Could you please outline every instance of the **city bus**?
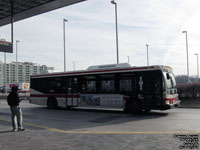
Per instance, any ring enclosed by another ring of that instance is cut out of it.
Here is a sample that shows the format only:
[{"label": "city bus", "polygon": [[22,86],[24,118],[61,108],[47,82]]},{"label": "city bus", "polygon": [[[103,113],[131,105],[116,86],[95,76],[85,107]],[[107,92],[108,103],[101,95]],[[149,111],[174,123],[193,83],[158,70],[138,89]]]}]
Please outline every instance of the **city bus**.
[{"label": "city bus", "polygon": [[128,113],[134,113],[147,112],[151,110],[167,110],[174,107],[178,105],[180,101],[179,102],[176,86],[176,82],[171,67],[158,65],[152,66],[137,67],[133,67],[125,62],[120,64],[102,65],[95,66],[91,66],[84,70],[65,72],[54,73],[34,75],[31,76],[30,91],[30,103],[47,106],[49,108],[55,108],[60,107],[68,109],[75,107],[102,108],[119,108],[123,110]]}]

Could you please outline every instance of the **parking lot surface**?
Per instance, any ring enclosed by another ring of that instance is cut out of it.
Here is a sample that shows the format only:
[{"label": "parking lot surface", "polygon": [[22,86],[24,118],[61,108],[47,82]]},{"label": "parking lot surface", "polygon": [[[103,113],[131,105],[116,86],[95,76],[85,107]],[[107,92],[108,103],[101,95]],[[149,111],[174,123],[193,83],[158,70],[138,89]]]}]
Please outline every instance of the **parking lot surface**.
[{"label": "parking lot surface", "polygon": [[[60,150],[64,149],[71,150],[129,150],[177,150],[182,148],[187,149],[192,145],[196,145],[195,149],[198,149],[200,130],[200,110],[198,109],[179,108],[166,111],[152,111],[147,114],[135,115],[129,114],[125,114],[120,110],[101,110],[79,109],[68,110],[62,109],[58,109],[54,110],[44,107],[31,104],[26,101],[21,102],[21,106],[23,113],[23,119],[24,126],[28,131],[12,132],[10,110],[5,100],[0,100],[0,150],[30,150],[34,149],[41,150]],[[181,139],[180,136],[185,137],[185,139],[191,139],[191,137],[196,137],[191,141],[190,141],[185,144],[184,138]]]}]

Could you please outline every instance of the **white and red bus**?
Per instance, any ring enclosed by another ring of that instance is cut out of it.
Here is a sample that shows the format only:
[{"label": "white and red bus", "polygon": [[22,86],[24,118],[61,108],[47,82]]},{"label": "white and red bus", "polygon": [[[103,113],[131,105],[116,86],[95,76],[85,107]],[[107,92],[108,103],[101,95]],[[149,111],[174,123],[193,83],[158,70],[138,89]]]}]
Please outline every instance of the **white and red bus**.
[{"label": "white and red bus", "polygon": [[112,108],[122,108],[125,112],[136,113],[143,111],[158,110],[166,110],[171,108],[179,104],[179,101],[177,92],[175,79],[171,67],[165,66],[154,66],[136,67],[132,67],[128,64],[124,63],[122,64],[104,65],[96,66],[92,66],[85,70],[69,72],[56,73],[35,75],[31,76],[30,93],[31,98],[30,102],[34,104],[45,105],[49,108],[63,107],[67,109],[73,107],[79,107]]}]

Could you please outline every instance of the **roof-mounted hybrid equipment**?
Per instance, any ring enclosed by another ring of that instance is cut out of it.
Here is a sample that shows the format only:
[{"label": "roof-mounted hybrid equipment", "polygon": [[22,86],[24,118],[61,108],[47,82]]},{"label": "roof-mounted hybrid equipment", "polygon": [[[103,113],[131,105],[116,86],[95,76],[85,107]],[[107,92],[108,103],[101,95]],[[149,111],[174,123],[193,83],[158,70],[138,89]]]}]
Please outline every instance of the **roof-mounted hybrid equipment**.
[{"label": "roof-mounted hybrid equipment", "polygon": [[103,70],[107,69],[122,68],[131,68],[131,65],[127,63],[122,63],[118,64],[114,64],[102,65],[97,65],[88,67],[87,70]]}]

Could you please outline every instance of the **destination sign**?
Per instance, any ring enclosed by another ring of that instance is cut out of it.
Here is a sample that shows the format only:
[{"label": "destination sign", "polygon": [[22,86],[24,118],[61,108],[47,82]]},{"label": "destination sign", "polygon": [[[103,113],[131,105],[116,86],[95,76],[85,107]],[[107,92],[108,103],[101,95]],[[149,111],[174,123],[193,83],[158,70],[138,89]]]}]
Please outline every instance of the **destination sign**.
[{"label": "destination sign", "polygon": [[11,42],[3,41],[0,40],[0,52],[13,53],[12,43]]}]

